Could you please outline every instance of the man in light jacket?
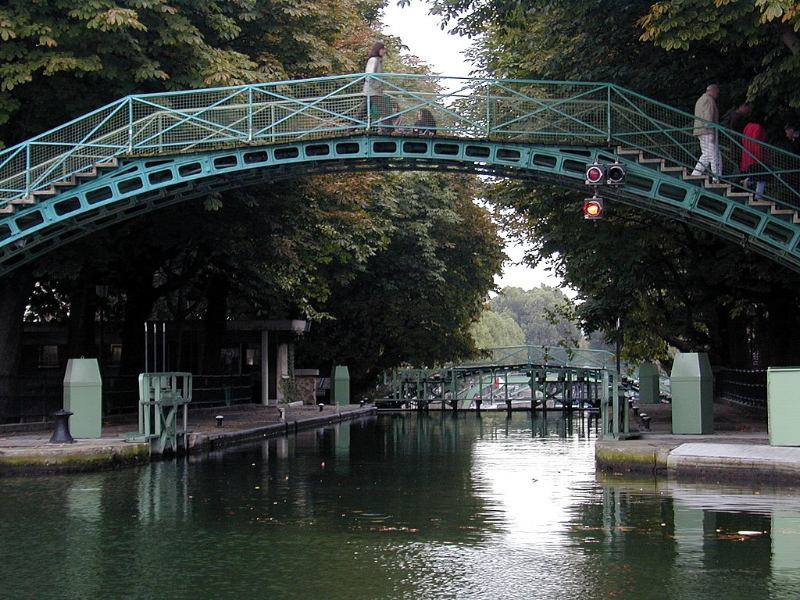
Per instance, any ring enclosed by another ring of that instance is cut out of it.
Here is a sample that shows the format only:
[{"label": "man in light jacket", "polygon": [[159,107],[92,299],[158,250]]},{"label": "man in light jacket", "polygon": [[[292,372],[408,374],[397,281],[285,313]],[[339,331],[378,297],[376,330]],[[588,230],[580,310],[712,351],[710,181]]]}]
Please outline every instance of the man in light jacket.
[{"label": "man in light jacket", "polygon": [[710,125],[719,123],[719,117],[716,99],[719,95],[719,88],[716,84],[712,84],[707,87],[706,92],[696,101],[694,113],[695,117],[693,133],[698,139],[700,145],[701,155],[692,173],[694,176],[706,174],[710,166],[710,172],[716,180],[721,174],[721,157],[717,130]]}]

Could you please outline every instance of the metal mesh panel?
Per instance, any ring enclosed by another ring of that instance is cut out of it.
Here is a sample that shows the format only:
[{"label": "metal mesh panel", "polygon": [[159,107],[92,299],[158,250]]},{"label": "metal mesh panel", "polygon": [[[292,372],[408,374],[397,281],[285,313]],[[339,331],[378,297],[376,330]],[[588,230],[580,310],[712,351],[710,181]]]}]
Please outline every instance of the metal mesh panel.
[{"label": "metal mesh panel", "polygon": [[488,357],[480,360],[461,364],[459,367],[476,367],[488,365],[508,366],[515,365],[533,365],[566,366],[588,368],[614,368],[614,355],[607,351],[572,348],[564,348],[557,346],[521,346],[517,347],[492,348]]},{"label": "metal mesh panel", "polygon": [[[701,152],[698,137],[694,135],[695,125],[694,116],[625,90],[614,88],[610,106],[612,115],[611,128],[613,141],[622,146],[640,150],[645,156],[662,158],[675,166],[683,166],[690,174],[697,165]],[[763,180],[766,184],[765,197],[785,205],[800,207],[800,156],[765,143],[760,143],[761,149],[756,160],[757,168],[750,174],[751,178]],[[752,148],[753,141],[748,140],[738,133],[712,123],[703,124],[715,132],[719,142],[721,158],[721,173],[717,174],[719,179],[744,191],[744,177],[740,172],[740,159],[746,145]]]},{"label": "metal mesh panel", "polygon": [[[360,74],[225,88],[134,96],[98,110],[13,148],[0,152],[0,210],[11,200],[23,198],[117,156],[187,153],[246,144],[269,144],[330,137],[355,132],[372,132],[515,141],[525,143],[572,145],[616,145],[635,149],[650,157],[657,157],[692,171],[700,153],[698,141],[693,134],[694,116],[635,94],[606,84],[563,82],[515,81],[394,74],[368,75]],[[770,145],[759,155],[754,176],[766,182],[766,197],[785,204],[800,206],[800,157]],[[737,168],[746,143],[740,135],[716,126],[722,152],[722,179],[741,188],[743,184]],[[365,95],[366,88],[380,89],[379,95]]]}]

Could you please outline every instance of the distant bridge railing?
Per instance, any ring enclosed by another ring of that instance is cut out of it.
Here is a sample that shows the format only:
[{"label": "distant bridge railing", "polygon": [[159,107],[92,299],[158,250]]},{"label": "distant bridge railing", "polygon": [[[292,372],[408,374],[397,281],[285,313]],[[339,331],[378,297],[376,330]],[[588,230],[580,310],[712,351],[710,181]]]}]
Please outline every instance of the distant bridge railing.
[{"label": "distant bridge railing", "polygon": [[[117,157],[201,152],[218,147],[274,144],[368,132],[415,134],[416,111],[428,108],[436,120],[436,136],[515,141],[528,144],[625,146],[692,170],[700,153],[697,138],[692,135],[694,116],[612,84],[599,83],[505,80],[401,74],[360,74],[155,94],[131,95],[0,153],[0,213],[10,201],[25,198]],[[800,157],[773,146],[766,146],[768,159],[757,161],[762,171],[750,175],[768,180],[766,197],[792,207],[800,207]],[[738,186],[737,163],[743,148],[743,136],[711,123],[718,133],[724,153],[721,179]],[[384,95],[376,98],[363,96],[363,86],[367,79],[380,83]],[[379,118],[371,108],[374,102],[380,103]]]},{"label": "distant bridge railing", "polygon": [[607,351],[576,348],[567,348],[559,346],[516,346],[514,347],[503,347],[486,350],[486,356],[478,360],[459,363],[453,367],[459,369],[466,369],[493,366],[497,367],[526,365],[535,366],[565,367],[578,368],[616,370],[616,359],[614,354]]}]

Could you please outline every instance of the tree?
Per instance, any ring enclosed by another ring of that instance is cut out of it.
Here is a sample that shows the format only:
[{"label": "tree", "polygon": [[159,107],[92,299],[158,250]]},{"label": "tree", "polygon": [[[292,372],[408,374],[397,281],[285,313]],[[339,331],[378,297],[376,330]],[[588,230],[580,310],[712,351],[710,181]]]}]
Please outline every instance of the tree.
[{"label": "tree", "polygon": [[641,38],[669,51],[689,51],[701,45],[709,46],[723,55],[740,56],[754,56],[760,59],[760,68],[753,75],[748,87],[748,98],[766,100],[768,112],[775,112],[788,105],[795,109],[800,108],[800,98],[795,94],[800,76],[800,2],[784,0],[754,0],[735,2],[728,0],[672,0],[652,3],[647,13],[637,22],[645,29]]},{"label": "tree", "polygon": [[[193,0],[99,0],[78,5],[66,0],[44,0],[37,2],[11,0],[0,7],[0,146],[14,144],[132,92],[150,92],[281,79],[297,75],[319,75],[331,70],[354,70],[374,33],[373,22],[382,0],[344,0],[298,4],[279,0],[233,0],[229,2],[197,2]],[[35,267],[25,267],[24,282],[3,278],[4,306],[25,306],[36,277]],[[85,266],[65,249],[62,264],[48,256],[48,265],[57,267],[60,289],[53,292],[65,296],[67,280],[77,280]],[[4,311],[0,320],[0,346],[9,343],[0,353],[15,352],[13,342],[21,331],[22,309],[18,312]],[[137,252],[148,244],[140,238],[133,243],[134,250],[121,260],[142,266],[134,280],[150,288],[158,268]],[[15,372],[16,360],[0,363],[0,396],[5,395],[2,387]],[[147,292],[131,319],[141,319],[155,299]],[[126,298],[131,300],[146,288],[135,288]],[[103,246],[106,252],[113,253],[116,243]],[[148,234],[158,237],[163,232],[156,228]],[[75,293],[86,291],[84,285],[73,288]],[[77,296],[66,301],[68,312]],[[94,237],[95,245],[103,241],[103,237]]]},{"label": "tree", "polygon": [[184,0],[103,0],[77,5],[70,0],[48,0],[37,2],[10,0],[0,11],[0,140],[10,145],[129,93],[230,85],[353,70],[360,61],[372,31],[365,17],[374,17],[381,0],[329,0],[299,4],[280,0],[231,0],[227,2]]},{"label": "tree", "polygon": [[305,337],[297,356],[307,364],[315,364],[324,370],[331,364],[349,365],[353,388],[358,391],[373,383],[376,376],[384,370],[404,364],[432,366],[474,355],[477,351],[469,326],[480,316],[487,293],[493,286],[493,275],[499,271],[504,257],[498,234],[486,211],[471,201],[477,193],[477,179],[470,177],[415,173],[389,175],[372,193],[385,197],[386,215],[393,224],[386,247],[375,253],[354,279],[332,289],[329,300],[323,305],[324,313],[332,317],[313,325],[310,334]]},{"label": "tree", "polygon": [[[613,337],[620,319],[625,349],[647,359],[661,353],[666,343],[682,349],[709,350],[717,363],[747,366],[755,354],[771,357],[772,364],[790,361],[797,353],[786,345],[784,333],[798,331],[795,313],[774,307],[776,298],[796,298],[795,276],[720,239],[675,222],[661,220],[656,228],[643,212],[614,203],[603,221],[590,224],[578,218],[580,191],[568,192],[551,185],[502,181],[488,192],[506,226],[533,248],[527,259],[531,264],[553,259],[556,272],[580,293],[578,311],[585,331],[600,328]],[[797,78],[791,69],[780,67],[774,45],[762,43],[753,46],[725,41],[725,26],[708,25],[717,17],[713,6],[725,6],[726,15],[749,6],[749,15],[757,17],[752,2],[658,2],[630,0],[609,5],[585,0],[567,3],[537,0],[521,4],[504,0],[449,0],[435,3],[435,10],[458,31],[478,37],[475,51],[488,75],[519,78],[610,81],[688,110],[709,81],[723,82],[724,100],[735,105],[747,95],[768,98],[764,85],[756,85],[764,64],[772,65],[771,75],[785,77],[777,88],[794,99]],[[660,11],[669,18],[679,13],[684,22],[672,31],[675,39],[690,35],[691,18],[701,5],[706,9],[695,31],[714,31],[716,35],[700,35],[688,45],[676,45],[668,50],[640,37],[655,36]],[[772,25],[757,26],[769,30],[777,19],[795,26],[794,3],[758,1],[754,3]],[[774,344],[752,342],[753,337],[762,340],[773,338]]]},{"label": "tree", "polygon": [[490,301],[491,308],[498,313],[511,315],[524,332],[524,343],[531,345],[565,345],[571,347],[579,347],[582,337],[575,323],[561,317],[559,307],[563,304],[571,305],[569,299],[557,288],[542,285],[527,291],[516,287],[507,287],[501,290],[499,294]]},{"label": "tree", "polygon": [[477,347],[481,349],[525,345],[525,335],[521,327],[511,315],[497,313],[488,306],[481,315],[479,320],[471,326],[471,333]]}]

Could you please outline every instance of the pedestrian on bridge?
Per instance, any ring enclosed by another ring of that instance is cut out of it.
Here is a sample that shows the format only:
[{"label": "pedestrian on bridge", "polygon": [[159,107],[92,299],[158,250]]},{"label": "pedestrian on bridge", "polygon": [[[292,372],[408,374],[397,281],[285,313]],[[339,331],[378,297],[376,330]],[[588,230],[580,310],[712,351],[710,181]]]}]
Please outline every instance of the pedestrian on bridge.
[{"label": "pedestrian on bridge", "polygon": [[751,189],[755,184],[755,199],[760,200],[763,196],[766,186],[768,153],[766,144],[768,140],[766,128],[756,119],[751,119],[743,129],[742,150],[740,162],[740,172],[746,176],[743,182],[744,186]]},{"label": "pedestrian on bridge", "polygon": [[426,108],[422,108],[417,111],[416,119],[414,126],[413,133],[416,135],[433,136],[435,133],[436,125],[436,121],[431,111]]},{"label": "pedestrian on bridge", "polygon": [[383,61],[387,51],[384,42],[376,41],[370,51],[367,63],[365,69],[365,73],[368,77],[364,80],[363,90],[364,98],[356,116],[360,119],[364,119],[369,114],[371,123],[377,123],[387,112],[384,103],[384,95],[383,82],[378,79],[369,77],[369,75],[378,75],[384,73]]},{"label": "pedestrian on bridge", "polygon": [[717,84],[712,84],[707,87],[705,92],[696,102],[694,112],[695,117],[693,135],[697,137],[700,145],[701,155],[692,173],[693,176],[703,175],[710,169],[710,173],[716,180],[721,174],[721,158],[717,128],[713,126],[719,123],[719,115],[716,100],[719,95],[719,88]]}]

